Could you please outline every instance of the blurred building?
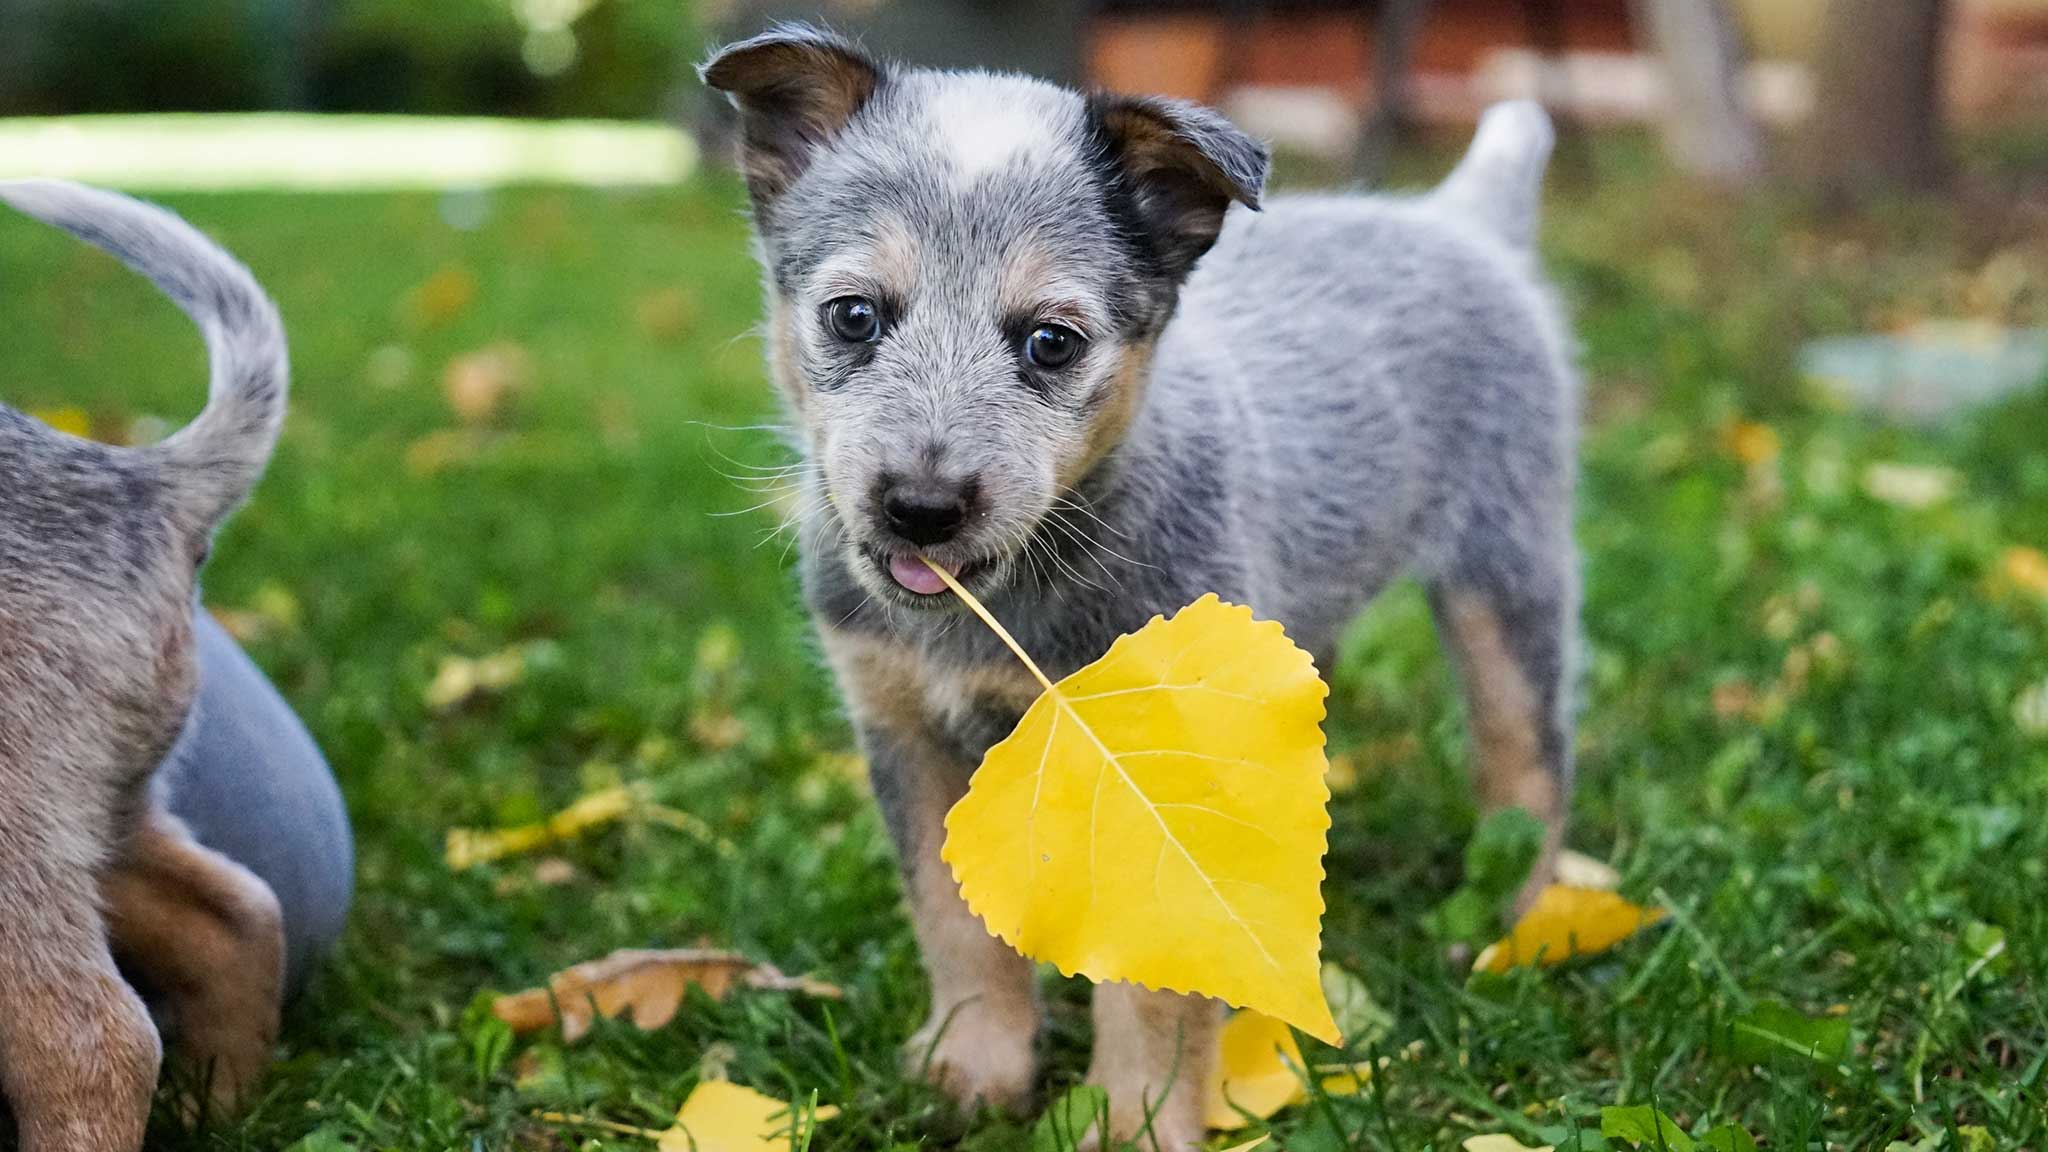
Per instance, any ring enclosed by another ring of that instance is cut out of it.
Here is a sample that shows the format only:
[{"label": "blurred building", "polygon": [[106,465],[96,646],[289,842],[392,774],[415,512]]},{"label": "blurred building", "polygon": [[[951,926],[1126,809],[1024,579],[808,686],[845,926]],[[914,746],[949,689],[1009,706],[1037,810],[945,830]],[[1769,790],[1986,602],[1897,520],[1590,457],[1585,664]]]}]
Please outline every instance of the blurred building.
[{"label": "blurred building", "polygon": [[[1583,122],[1639,122],[1660,116],[1666,97],[1662,66],[1641,49],[1638,0],[1042,0],[776,0],[715,5],[713,25],[741,32],[775,19],[821,19],[881,51],[923,63],[1007,67],[1122,90],[1167,93],[1222,106],[1250,128],[1285,145],[1339,156],[1354,147],[1380,91],[1376,69],[1387,57],[1380,35],[1395,11],[1410,4],[1419,15],[1405,52],[1407,115],[1423,121],[1463,122],[1492,101],[1519,96],[1539,97],[1564,117]],[[1953,120],[1979,123],[2048,115],[2048,0],[1954,0],[1948,33],[1947,84]],[[1827,0],[1729,0],[1750,52],[1742,87],[1750,108],[1764,122],[1786,127],[1806,119],[1814,101],[1812,72]]]}]

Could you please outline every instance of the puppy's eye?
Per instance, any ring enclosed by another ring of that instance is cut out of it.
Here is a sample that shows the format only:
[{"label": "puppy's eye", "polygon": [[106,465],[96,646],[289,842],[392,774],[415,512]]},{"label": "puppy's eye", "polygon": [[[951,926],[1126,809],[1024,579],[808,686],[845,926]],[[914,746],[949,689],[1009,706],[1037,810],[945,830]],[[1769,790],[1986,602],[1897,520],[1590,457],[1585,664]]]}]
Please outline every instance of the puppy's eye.
[{"label": "puppy's eye", "polygon": [[1085,339],[1078,333],[1062,325],[1048,324],[1036,328],[1026,337],[1023,350],[1025,357],[1032,365],[1045,370],[1057,370],[1070,364],[1080,352]]},{"label": "puppy's eye", "polygon": [[826,307],[826,320],[832,332],[838,339],[851,343],[872,343],[880,338],[882,327],[879,311],[874,301],[863,296],[846,296],[831,300]]}]

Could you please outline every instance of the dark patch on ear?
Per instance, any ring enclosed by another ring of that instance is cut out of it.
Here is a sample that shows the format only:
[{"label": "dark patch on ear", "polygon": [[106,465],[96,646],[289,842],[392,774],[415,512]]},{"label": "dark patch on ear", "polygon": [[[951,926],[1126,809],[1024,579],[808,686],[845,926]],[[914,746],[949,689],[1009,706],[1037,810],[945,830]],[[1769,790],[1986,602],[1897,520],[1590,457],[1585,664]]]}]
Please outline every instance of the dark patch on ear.
[{"label": "dark patch on ear", "polygon": [[1121,175],[1129,196],[1129,206],[1167,274],[1179,280],[1215,241],[1230,203],[1235,201],[1257,210],[1268,166],[1268,150],[1216,112],[1194,104],[1162,98],[1096,94],[1089,99],[1089,112],[1111,162]]},{"label": "dark patch on ear", "polygon": [[758,210],[786,191],[807,167],[816,148],[840,132],[881,85],[885,70],[848,40],[803,24],[784,25],[717,51],[698,71],[705,84],[729,95],[740,114],[739,154],[741,169]]}]

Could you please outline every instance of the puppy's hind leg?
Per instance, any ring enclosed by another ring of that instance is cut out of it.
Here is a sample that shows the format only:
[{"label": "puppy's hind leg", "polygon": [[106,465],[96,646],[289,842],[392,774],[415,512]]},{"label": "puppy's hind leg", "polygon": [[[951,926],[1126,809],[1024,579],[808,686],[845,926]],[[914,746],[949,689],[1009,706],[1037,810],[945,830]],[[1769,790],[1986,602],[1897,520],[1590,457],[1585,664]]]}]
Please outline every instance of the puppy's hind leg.
[{"label": "puppy's hind leg", "polygon": [[1519,914],[1551,879],[1563,841],[1573,778],[1573,665],[1578,626],[1576,559],[1567,535],[1560,533],[1551,546],[1537,548],[1502,546],[1485,550],[1486,563],[1465,562],[1431,585],[1430,598],[1439,633],[1457,668],[1463,689],[1478,801],[1483,814],[1520,806],[1543,821],[1547,830],[1542,852],[1514,906]]},{"label": "puppy's hind leg", "polygon": [[283,987],[285,942],[280,907],[270,888],[244,867],[197,843],[176,818],[158,810],[147,816],[122,857],[101,883],[114,948],[147,986],[162,996],[174,1036],[173,1053],[180,1064],[192,1066],[218,1106],[233,1106],[258,1081],[267,1066],[278,1031]]},{"label": "puppy's hind leg", "polygon": [[142,1146],[160,1061],[160,1039],[143,1003],[121,976],[107,947],[105,930],[87,868],[56,859],[47,840],[19,836],[1,826],[0,871],[0,1090],[15,1117],[23,1152],[133,1152]]}]

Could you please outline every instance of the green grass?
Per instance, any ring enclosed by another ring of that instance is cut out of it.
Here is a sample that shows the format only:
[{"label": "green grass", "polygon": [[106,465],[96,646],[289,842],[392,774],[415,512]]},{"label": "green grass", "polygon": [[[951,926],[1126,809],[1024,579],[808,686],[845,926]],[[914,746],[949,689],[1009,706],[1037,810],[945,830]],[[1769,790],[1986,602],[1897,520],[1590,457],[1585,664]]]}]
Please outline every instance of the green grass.
[{"label": "green grass", "polygon": [[[896,1049],[920,1020],[923,986],[880,821],[835,763],[849,737],[812,650],[771,515],[722,473],[782,459],[768,432],[728,430],[775,419],[751,329],[759,303],[735,187],[713,177],[670,194],[511,192],[491,197],[479,228],[457,230],[432,196],[189,196],[174,203],[247,259],[278,298],[294,334],[294,414],[272,474],[217,548],[206,599],[264,626],[251,645],[332,755],[361,840],[359,904],[343,953],[288,1019],[282,1062],[250,1114],[190,1131],[160,1117],[153,1149],[551,1149],[646,1146],[536,1119],[549,1108],[661,1128],[709,1062],[770,1093],[812,1092],[843,1109],[814,1146],[1028,1148],[1030,1118],[964,1118],[897,1072]],[[1274,1122],[1287,1150],[1448,1148],[1482,1130],[1548,1143],[1607,1104],[1655,1104],[1696,1132],[1734,1120],[1776,1148],[1868,1148],[1980,1125],[1998,1148],[2048,1146],[2048,742],[2015,724],[2014,699],[2048,676],[2048,602],[1995,591],[1990,575],[2009,545],[2048,546],[2048,400],[2038,395],[1931,433],[1889,429],[1812,402],[1791,371],[1798,339],[1910,315],[1970,309],[2041,324],[2048,302],[2040,209],[1910,203],[1843,217],[1768,198],[1738,205],[1683,193],[1627,150],[1584,157],[1553,194],[1550,260],[1582,330],[1589,381],[1582,515],[1589,645],[1574,844],[1622,869],[1627,894],[1671,906],[1675,922],[1575,967],[1470,982],[1422,922],[1455,889],[1473,820],[1458,710],[1418,594],[1399,589],[1370,613],[1334,670],[1333,748],[1360,763],[1361,784],[1336,800],[1325,946],[1394,1016],[1380,1052],[1405,1051],[1362,1097],[1320,1101]],[[139,413],[182,421],[199,403],[200,345],[171,307],[103,259],[17,221],[0,222],[0,396],[25,409],[80,404],[113,428]],[[693,1002],[658,1033],[610,1025],[568,1051],[543,1040],[503,1047],[468,1009],[479,990],[526,988],[560,967],[614,948],[714,941],[844,985],[842,1003],[759,995]],[[561,849],[574,879],[542,885],[530,857],[453,875],[440,858],[447,828],[528,821],[614,779],[642,781],[731,840],[729,854],[659,824],[611,828]],[[502,340],[525,347],[533,378],[493,429],[437,470],[414,445],[453,425],[439,382],[449,358]],[[1731,1019],[1765,1001],[1849,1020],[1853,1043],[1840,1063],[1736,1060],[1717,1041]],[[523,679],[445,714],[422,699],[442,659],[516,646],[528,655]],[[1860,469],[1880,459],[1947,464],[1964,477],[1953,501],[1913,512],[1862,495]],[[1076,1081],[1085,1062],[1085,987],[1049,984],[1048,1093]],[[1778,464],[1749,471],[1722,444],[1735,419],[1768,421],[1785,445]],[[2006,956],[1973,977],[1975,924],[2003,930]],[[1970,286],[1998,252],[2020,271],[2019,289]],[[437,275],[475,287],[422,305],[417,288]]]}]

